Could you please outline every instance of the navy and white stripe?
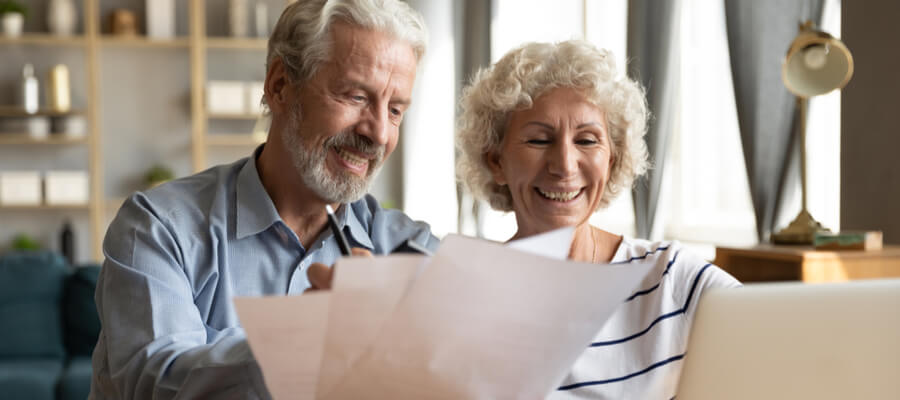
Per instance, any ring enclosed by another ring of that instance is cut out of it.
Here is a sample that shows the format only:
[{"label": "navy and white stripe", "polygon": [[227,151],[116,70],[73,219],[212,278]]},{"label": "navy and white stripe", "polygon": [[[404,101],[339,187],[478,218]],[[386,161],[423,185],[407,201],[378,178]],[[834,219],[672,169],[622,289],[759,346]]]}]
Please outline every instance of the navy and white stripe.
[{"label": "navy and white stripe", "polygon": [[614,256],[612,264],[626,264],[650,262],[655,265],[636,291],[627,298],[576,362],[557,390],[550,395],[549,399],[642,398],[674,398],[694,310],[702,291],[710,287],[728,287],[740,285],[735,279],[717,267],[684,250],[677,242],[653,243],[649,241],[625,238]]}]

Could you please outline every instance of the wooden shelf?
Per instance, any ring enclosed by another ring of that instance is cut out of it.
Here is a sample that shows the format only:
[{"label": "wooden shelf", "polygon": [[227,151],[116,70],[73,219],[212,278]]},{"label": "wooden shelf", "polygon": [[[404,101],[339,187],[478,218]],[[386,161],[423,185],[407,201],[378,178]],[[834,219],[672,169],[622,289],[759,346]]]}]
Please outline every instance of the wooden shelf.
[{"label": "wooden shelf", "polygon": [[102,37],[101,44],[110,47],[127,47],[150,48],[188,48],[190,41],[186,38],[162,39],[153,39],[142,36],[116,36],[108,35]]},{"label": "wooden shelf", "polygon": [[0,205],[0,211],[45,211],[49,210],[72,211],[87,211],[91,207],[87,204],[81,205],[50,205],[42,204],[40,205]]},{"label": "wooden shelf", "polygon": [[234,114],[212,113],[207,113],[206,116],[209,119],[239,120],[256,120],[262,116],[258,114]]},{"label": "wooden shelf", "polygon": [[267,50],[267,39],[253,38],[241,38],[219,37],[210,37],[206,39],[206,46],[211,49],[239,49],[262,50]]},{"label": "wooden shelf", "polygon": [[46,109],[40,109],[34,113],[28,113],[23,108],[16,106],[4,106],[0,106],[0,117],[23,117],[44,116],[59,117],[85,115],[84,111],[78,110],[72,110],[63,112]]},{"label": "wooden shelf", "polygon": [[25,133],[0,133],[0,145],[71,145],[87,143],[87,134],[83,137],[68,137],[63,134],[51,134],[44,138],[35,138]]},{"label": "wooden shelf", "polygon": [[45,33],[26,33],[21,36],[15,38],[0,35],[0,44],[5,45],[35,45],[58,46],[84,46],[87,40],[82,36],[78,35],[74,36],[62,36]]},{"label": "wooden shelf", "polygon": [[259,137],[248,134],[221,134],[218,133],[214,134],[208,134],[205,139],[207,144],[211,146],[255,146],[264,143],[266,139],[265,137]]}]

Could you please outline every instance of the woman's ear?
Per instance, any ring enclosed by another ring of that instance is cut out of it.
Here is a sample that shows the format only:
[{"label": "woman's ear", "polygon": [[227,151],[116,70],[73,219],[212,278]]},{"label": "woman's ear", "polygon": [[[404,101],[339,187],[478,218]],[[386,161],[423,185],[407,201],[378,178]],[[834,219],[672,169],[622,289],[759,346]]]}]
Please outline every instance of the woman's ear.
[{"label": "woman's ear", "polygon": [[287,110],[287,90],[290,86],[287,71],[281,57],[275,57],[269,65],[264,84],[264,91],[268,107],[275,113],[280,114]]},{"label": "woman's ear", "polygon": [[493,178],[495,183],[499,185],[505,185],[506,181],[503,169],[503,166],[500,158],[499,151],[493,150],[485,153],[484,157],[487,164],[491,170]]}]

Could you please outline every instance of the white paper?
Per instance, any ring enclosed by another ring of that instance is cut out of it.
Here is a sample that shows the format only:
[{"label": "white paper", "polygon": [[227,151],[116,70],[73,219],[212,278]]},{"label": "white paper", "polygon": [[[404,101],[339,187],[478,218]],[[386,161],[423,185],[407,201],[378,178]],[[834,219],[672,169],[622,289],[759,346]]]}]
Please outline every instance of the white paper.
[{"label": "white paper", "polygon": [[323,359],[317,393],[322,394],[330,392],[346,372],[376,338],[384,323],[393,311],[413,279],[426,259],[424,256],[410,255],[398,255],[375,258],[343,258],[336,265],[336,275],[332,296],[330,314],[325,342],[325,351],[329,356]]},{"label": "white paper", "polygon": [[301,296],[287,296],[248,298],[235,298],[234,302],[251,349],[255,358],[261,367],[267,388],[274,399],[315,399],[315,387],[322,358],[323,342],[326,329],[330,292],[312,292]]},{"label": "white paper", "polygon": [[568,256],[574,233],[574,227],[566,227],[536,235],[508,242],[505,246],[541,256],[559,260],[565,260]]},{"label": "white paper", "polygon": [[[294,297],[296,303],[282,303],[283,308],[273,307],[278,298],[254,299],[253,317],[244,315],[251,311],[239,307],[238,312],[274,399],[314,398],[323,399],[389,398],[394,399],[457,399],[542,398],[555,389],[602,325],[649,271],[651,264],[613,266],[574,262],[535,255],[488,241],[449,235],[433,257],[411,256],[342,259],[336,264],[334,289],[320,301],[305,301],[306,295]],[[568,253],[571,231],[556,233],[527,243],[529,248],[541,248],[544,254]],[[308,361],[319,355],[321,369],[313,368]],[[314,357],[298,357],[301,351]],[[288,309],[303,306],[303,312]],[[302,368],[289,363],[303,363]],[[317,343],[319,350],[309,349]]]}]

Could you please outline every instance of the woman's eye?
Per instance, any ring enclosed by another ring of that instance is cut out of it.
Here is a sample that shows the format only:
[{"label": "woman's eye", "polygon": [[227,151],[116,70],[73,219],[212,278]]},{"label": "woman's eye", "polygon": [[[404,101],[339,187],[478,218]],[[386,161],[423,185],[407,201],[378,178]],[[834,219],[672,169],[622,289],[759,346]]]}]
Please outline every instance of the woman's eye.
[{"label": "woman's eye", "polygon": [[599,143],[595,140],[591,139],[581,139],[576,141],[576,144],[586,146],[593,145]]},{"label": "woman's eye", "polygon": [[546,145],[550,143],[550,140],[544,139],[531,139],[526,141],[526,143],[534,145]]}]

